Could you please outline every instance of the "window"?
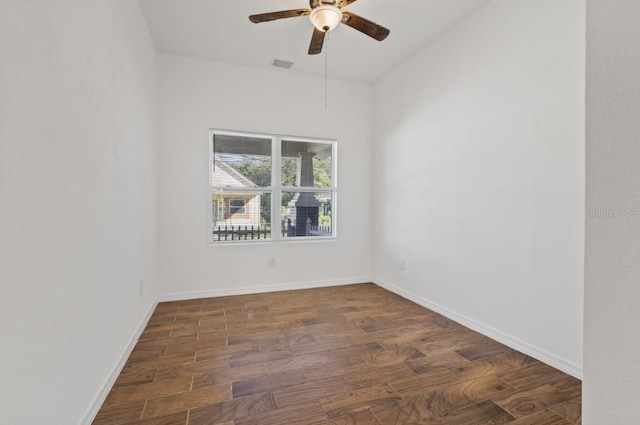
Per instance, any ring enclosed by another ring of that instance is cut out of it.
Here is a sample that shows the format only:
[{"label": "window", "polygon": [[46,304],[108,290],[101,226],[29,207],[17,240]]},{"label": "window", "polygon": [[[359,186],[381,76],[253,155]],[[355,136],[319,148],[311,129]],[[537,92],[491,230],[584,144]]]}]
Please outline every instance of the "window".
[{"label": "window", "polygon": [[264,135],[214,130],[210,131],[210,239],[211,243],[239,241],[277,241],[335,237],[336,169],[336,141],[272,135]]},{"label": "window", "polygon": [[230,215],[239,214],[245,214],[245,200],[243,199],[231,199],[229,205],[229,213]]}]

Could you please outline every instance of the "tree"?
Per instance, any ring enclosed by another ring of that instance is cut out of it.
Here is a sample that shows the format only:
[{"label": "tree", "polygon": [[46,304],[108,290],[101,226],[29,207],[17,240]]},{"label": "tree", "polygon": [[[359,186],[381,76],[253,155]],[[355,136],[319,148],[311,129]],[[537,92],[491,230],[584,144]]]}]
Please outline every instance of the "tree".
[{"label": "tree", "polygon": [[[271,180],[272,164],[270,159],[266,160],[257,159],[240,162],[242,163],[231,163],[231,165],[245,177],[260,187],[267,187],[271,186]],[[263,195],[260,197],[261,203],[260,209],[261,211],[261,223],[271,223],[271,197]]]}]

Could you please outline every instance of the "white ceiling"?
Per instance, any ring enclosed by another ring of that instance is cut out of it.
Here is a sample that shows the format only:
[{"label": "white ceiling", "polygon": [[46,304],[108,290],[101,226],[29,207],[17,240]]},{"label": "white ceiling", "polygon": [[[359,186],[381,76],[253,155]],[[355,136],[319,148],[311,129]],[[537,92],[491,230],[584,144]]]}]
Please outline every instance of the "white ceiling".
[{"label": "white ceiling", "polygon": [[249,22],[248,15],[290,9],[309,8],[308,0],[138,0],[157,48],[158,52],[270,69],[275,58],[294,62],[294,67],[281,72],[294,72],[317,76],[325,76],[325,60],[328,60],[328,77],[371,83],[387,73],[412,56],[440,34],[463,19],[489,0],[359,0],[349,6],[347,10],[387,27],[392,31],[386,40],[379,42],[345,25],[340,25],[328,35],[328,44],[322,54],[313,56],[307,54],[313,28],[307,16],[255,24]]}]

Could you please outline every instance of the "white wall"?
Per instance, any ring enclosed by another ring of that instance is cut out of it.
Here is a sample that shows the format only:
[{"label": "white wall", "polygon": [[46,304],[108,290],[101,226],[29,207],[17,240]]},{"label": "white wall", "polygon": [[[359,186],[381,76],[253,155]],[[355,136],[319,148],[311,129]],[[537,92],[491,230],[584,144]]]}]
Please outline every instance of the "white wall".
[{"label": "white wall", "polygon": [[[378,282],[572,374],[580,377],[582,361],[583,242],[584,236],[584,5],[582,0],[494,0],[381,81],[375,86],[374,211],[374,274]],[[400,271],[400,260],[406,260],[406,271]]]},{"label": "white wall", "polygon": [[[99,395],[155,298],[156,249],[155,152],[156,98],[155,51],[137,3],[129,0],[1,0],[0,5],[0,269],[0,409],[3,419],[17,425],[72,425],[91,415],[87,410]],[[140,296],[137,281],[144,279],[147,291]]]},{"label": "white wall", "polygon": [[[282,70],[261,70],[206,61],[164,55],[160,57],[159,172],[160,277],[163,291],[168,297],[218,295],[362,281],[371,278],[371,190],[372,86],[329,80],[328,109],[324,108],[324,80],[302,76]],[[210,128],[226,129],[338,139],[338,239],[334,242],[295,243],[208,246],[208,211],[210,200],[208,189],[208,136]],[[268,268],[268,257],[276,257],[276,268]]]},{"label": "white wall", "polygon": [[640,334],[637,327],[640,322],[640,262],[640,194],[638,184],[640,180],[640,145],[638,139],[640,132],[640,86],[637,79],[640,74],[640,26],[640,3],[635,0],[588,0],[587,5],[587,167],[586,198],[587,204],[586,239],[585,298],[584,425],[638,423],[637,415],[633,408],[637,403],[640,392]]}]

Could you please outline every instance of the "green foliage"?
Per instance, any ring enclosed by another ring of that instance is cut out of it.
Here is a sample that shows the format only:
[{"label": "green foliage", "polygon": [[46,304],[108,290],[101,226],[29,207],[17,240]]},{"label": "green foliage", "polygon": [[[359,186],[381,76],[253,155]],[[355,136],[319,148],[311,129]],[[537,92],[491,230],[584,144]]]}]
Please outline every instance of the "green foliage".
[{"label": "green foliage", "polygon": [[326,226],[331,226],[331,216],[325,215],[321,213],[319,216],[319,225]]},{"label": "green foliage", "polygon": [[267,161],[248,161],[238,164],[232,163],[231,165],[244,176],[260,187],[267,187],[271,185],[271,160]]},{"label": "green foliage", "polygon": [[295,186],[297,170],[297,160],[293,158],[282,158],[281,163],[282,161],[281,180],[282,186]]},{"label": "green foliage", "polygon": [[328,188],[331,187],[331,159],[315,160],[314,158],[313,165],[314,182],[316,187]]},{"label": "green foliage", "polygon": [[[267,187],[271,185],[271,174],[272,166],[270,159],[265,161],[264,160],[246,161],[239,164],[233,163],[229,164],[232,166],[244,176],[260,187]],[[271,223],[271,197],[262,195],[261,198],[261,203],[260,207],[261,211],[261,225],[264,226],[264,223]]]}]

